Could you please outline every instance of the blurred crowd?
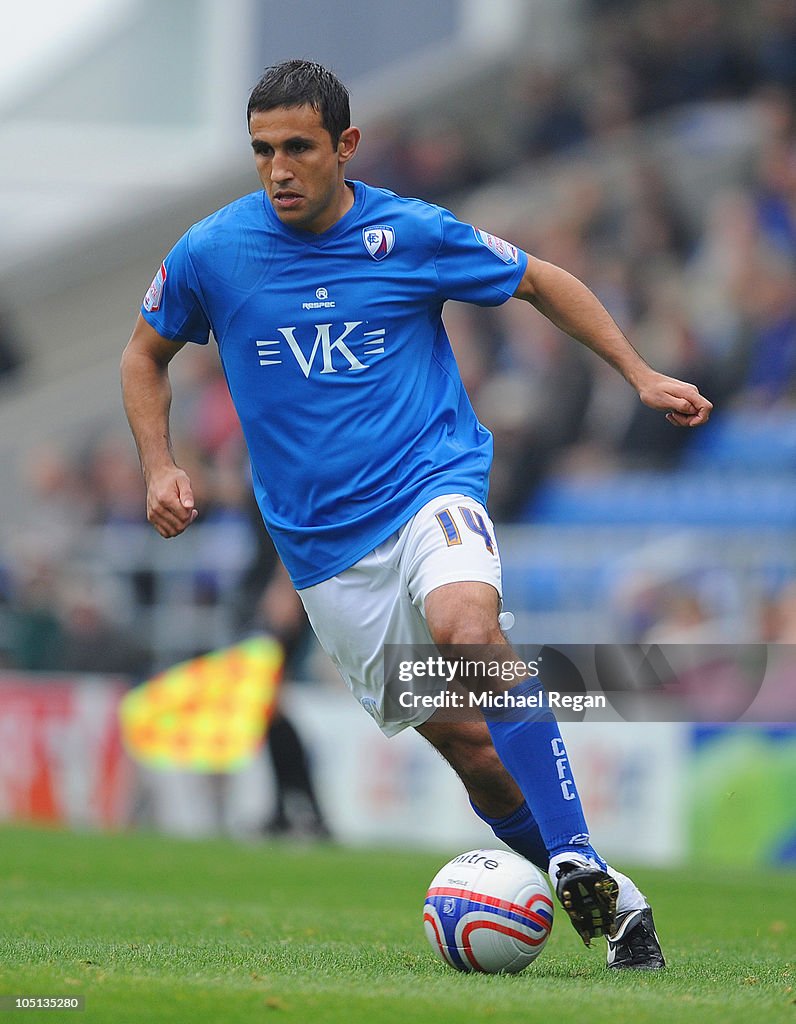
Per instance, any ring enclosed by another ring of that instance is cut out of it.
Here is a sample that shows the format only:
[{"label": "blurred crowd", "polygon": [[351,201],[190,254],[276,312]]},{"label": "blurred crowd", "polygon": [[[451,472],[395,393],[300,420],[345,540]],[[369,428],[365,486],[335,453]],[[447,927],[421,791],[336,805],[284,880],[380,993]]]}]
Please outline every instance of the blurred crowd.
[{"label": "blurred crowd", "polygon": [[364,157],[358,157],[360,176],[404,194],[417,195],[437,203],[504,173],[522,160],[543,158],[637,125],[645,119],[690,103],[743,100],[767,88],[792,94],[796,84],[796,3],[787,0],[584,0],[578,21],[576,53],[569,59],[556,63],[524,62],[483,72],[476,93],[456,91],[445,97],[442,113],[437,103],[381,123],[369,132]]},{"label": "blurred crowd", "polygon": [[[590,285],[644,356],[660,370],[696,382],[723,415],[777,409],[793,424],[796,414],[796,2],[784,0],[739,4],[676,1],[589,0],[590,23],[577,67],[521,69],[502,76],[484,140],[465,122],[420,117],[373,126],[354,173],[366,180],[458,208],[472,189],[539,164],[555,175],[555,201],[531,218],[523,209],[520,194],[511,224],[482,223],[541,258],[563,266]],[[494,310],[450,304],[445,317],[464,380],[479,417],[496,435],[490,498],[492,516],[499,522],[532,521],[534,496],[550,475],[642,466],[667,471],[677,466],[692,438],[643,407],[615,373],[522,304],[510,302]],[[143,487],[131,440],[109,435],[76,452],[51,445],[36,452],[28,468],[30,528],[0,564],[0,663],[20,668],[119,671],[142,677],[151,667],[152,653],[116,608],[112,582],[81,573],[70,558],[87,528],[143,521]],[[276,628],[284,603],[267,596],[266,583],[285,583],[251,500],[244,444],[214,349],[191,346],[175,363],[174,437],[177,456],[192,478],[203,523],[230,524],[249,533],[253,558],[235,593],[239,629]],[[618,191],[577,155],[582,143],[610,139],[684,104],[740,100],[754,109],[760,142],[743,178],[715,190],[699,212],[685,206],[675,186],[677,168],[657,165],[639,146],[626,190]],[[796,641],[792,584],[769,600],[760,639]],[[659,593],[661,619],[675,624],[701,615],[689,593]]]},{"label": "blurred crowd", "polygon": [[[458,208],[470,189],[496,179],[518,180],[522,167],[537,168],[556,178],[555,197],[541,216],[524,214],[521,187],[512,185],[513,213],[481,226],[506,235],[534,255],[565,267],[590,285],[645,357],[659,369],[696,382],[718,408],[793,408],[796,391],[796,1],[760,0],[752,4],[703,0],[590,0],[577,62],[554,67],[515,68],[481,85],[489,100],[470,98],[477,117],[463,104],[461,116],[441,122],[434,112],[384,124],[357,169],[363,179]],[[612,371],[564,340],[549,323],[510,303],[495,312],[451,307],[447,318],[463,375],[479,415],[496,435],[496,459],[490,493],[491,512],[501,521],[521,520],[532,513],[532,493],[552,468],[620,464],[672,468],[691,439],[642,407]],[[695,125],[706,135],[724,130],[722,102],[750,104],[759,125],[759,142],[743,180],[707,194],[696,212],[676,188],[677,168],[660,165],[637,144],[627,187],[620,191],[581,156],[583,144],[614,141],[658,116],[696,104],[710,104]]]}]

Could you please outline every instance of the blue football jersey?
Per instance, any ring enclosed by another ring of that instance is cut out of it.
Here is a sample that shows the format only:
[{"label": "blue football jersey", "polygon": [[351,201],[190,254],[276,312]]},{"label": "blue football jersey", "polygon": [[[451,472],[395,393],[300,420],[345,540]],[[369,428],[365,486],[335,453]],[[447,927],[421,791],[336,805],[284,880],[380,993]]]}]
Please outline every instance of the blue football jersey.
[{"label": "blue football jersey", "polygon": [[492,452],[492,436],[478,421],[465,392],[441,318],[444,301],[454,299],[482,305],[498,305],[515,293],[528,257],[511,244],[460,221],[445,209],[353,181],[354,205],[335,225],[319,235],[282,225],[263,190],[247,195],[193,226],[166,257],[144,301],[141,314],[161,336],[175,341],[205,344],[212,330],[249,450],[256,496],[265,523],[295,586],[300,589],[325,580],[348,568],[401,526],[428,501],[444,493],[462,493],[485,503]]}]

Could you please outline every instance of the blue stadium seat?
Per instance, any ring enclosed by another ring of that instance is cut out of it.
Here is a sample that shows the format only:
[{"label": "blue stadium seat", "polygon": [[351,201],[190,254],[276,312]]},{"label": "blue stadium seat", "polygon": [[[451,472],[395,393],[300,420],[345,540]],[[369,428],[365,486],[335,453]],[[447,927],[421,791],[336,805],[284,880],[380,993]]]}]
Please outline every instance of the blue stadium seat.
[{"label": "blue stadium seat", "polygon": [[653,524],[683,526],[769,526],[793,528],[796,524],[796,474],[789,472],[766,473],[747,471],[701,470],[694,468],[668,473],[645,471],[624,472],[593,478],[553,478],[543,485],[526,508],[525,520],[536,523],[594,525],[636,525]]},{"label": "blue stadium seat", "polygon": [[774,410],[744,410],[715,415],[707,425],[694,433],[684,454],[683,465],[687,467],[761,470],[766,469],[783,470],[796,468],[796,411]]}]

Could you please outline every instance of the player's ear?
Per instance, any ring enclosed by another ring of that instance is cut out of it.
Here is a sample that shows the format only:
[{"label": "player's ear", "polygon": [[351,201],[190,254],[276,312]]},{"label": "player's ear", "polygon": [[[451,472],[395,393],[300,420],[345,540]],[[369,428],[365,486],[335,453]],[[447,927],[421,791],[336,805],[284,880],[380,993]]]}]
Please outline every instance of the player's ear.
[{"label": "player's ear", "polygon": [[346,163],[354,156],[358,147],[361,137],[361,132],[356,126],[350,126],[341,133],[338,145],[338,156],[341,163]]}]

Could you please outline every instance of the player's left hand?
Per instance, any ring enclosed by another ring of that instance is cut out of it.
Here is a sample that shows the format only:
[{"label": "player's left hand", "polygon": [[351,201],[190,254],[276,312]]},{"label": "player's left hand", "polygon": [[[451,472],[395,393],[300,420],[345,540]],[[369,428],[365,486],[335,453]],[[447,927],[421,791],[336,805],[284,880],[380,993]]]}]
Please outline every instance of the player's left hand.
[{"label": "player's left hand", "polygon": [[651,408],[666,412],[666,419],[674,425],[682,427],[694,427],[706,423],[713,408],[712,403],[701,394],[695,385],[653,371],[638,388],[639,396],[642,402]]}]

